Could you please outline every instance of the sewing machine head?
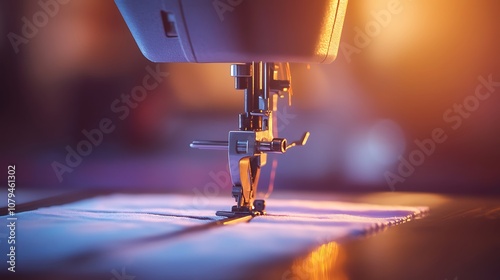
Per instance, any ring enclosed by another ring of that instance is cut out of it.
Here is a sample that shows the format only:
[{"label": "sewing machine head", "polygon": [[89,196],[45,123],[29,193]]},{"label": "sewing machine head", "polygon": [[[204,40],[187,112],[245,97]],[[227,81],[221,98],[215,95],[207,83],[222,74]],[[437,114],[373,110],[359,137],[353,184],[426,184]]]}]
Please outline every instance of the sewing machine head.
[{"label": "sewing machine head", "polygon": [[142,53],[153,62],[236,63],[231,65],[231,74],[235,79],[235,88],[244,91],[244,112],[239,115],[239,130],[229,132],[228,141],[194,141],[190,147],[204,149],[220,149],[228,151],[229,167],[233,185],[232,194],[237,204],[229,211],[218,211],[216,215],[227,216],[256,215],[265,213],[265,201],[255,199],[260,172],[260,168],[266,164],[266,153],[284,153],[291,147],[305,144],[310,133],[306,132],[301,139],[290,143],[285,138],[277,138],[275,113],[278,97],[286,93],[290,94],[290,73],[287,62],[318,63],[331,63],[336,57],[346,8],[348,0],[250,0],[154,0],[146,1],[124,0],[115,0]]}]

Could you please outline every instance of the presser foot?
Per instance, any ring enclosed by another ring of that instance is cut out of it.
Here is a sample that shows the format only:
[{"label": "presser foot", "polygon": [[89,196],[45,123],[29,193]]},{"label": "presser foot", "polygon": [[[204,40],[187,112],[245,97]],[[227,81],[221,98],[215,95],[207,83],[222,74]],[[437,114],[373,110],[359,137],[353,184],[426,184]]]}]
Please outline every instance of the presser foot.
[{"label": "presser foot", "polygon": [[232,217],[238,217],[251,215],[252,216],[266,215],[265,206],[265,200],[255,200],[253,204],[253,210],[248,207],[239,207],[239,208],[235,205],[233,206],[231,211],[217,211],[216,214],[217,216]]}]

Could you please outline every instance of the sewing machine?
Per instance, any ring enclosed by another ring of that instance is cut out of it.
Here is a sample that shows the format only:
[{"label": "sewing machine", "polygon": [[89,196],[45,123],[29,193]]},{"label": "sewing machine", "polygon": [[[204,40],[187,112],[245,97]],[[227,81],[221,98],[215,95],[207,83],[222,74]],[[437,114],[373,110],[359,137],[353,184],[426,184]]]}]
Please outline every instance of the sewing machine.
[{"label": "sewing machine", "polygon": [[231,63],[231,75],[235,80],[235,89],[244,91],[244,112],[239,115],[238,130],[229,132],[228,141],[192,141],[191,148],[206,149],[227,150],[232,186],[232,195],[236,202],[230,211],[217,211],[216,215],[228,217],[265,214],[265,200],[256,199],[258,182],[261,168],[266,164],[268,153],[284,153],[292,147],[305,145],[309,136],[309,132],[304,133],[300,140],[291,142],[284,138],[277,138],[275,111],[277,111],[277,98],[288,94],[291,98],[291,82],[288,62],[309,63],[331,63],[336,57],[347,4],[347,0],[319,0],[315,1],[297,0],[185,0],[179,1],[167,0],[136,1],[132,0],[115,0],[117,5],[143,54],[150,60],[154,62],[227,63]]},{"label": "sewing machine", "polygon": [[[1,262],[0,279],[242,279],[500,279],[498,260],[500,222],[499,132],[497,128],[500,84],[498,1],[470,1],[456,6],[456,1],[351,1],[343,36],[346,44],[358,41],[360,33],[377,26],[362,54],[296,74],[292,83],[286,62],[327,63],[335,59],[346,1],[308,0],[116,0],[118,5],[142,52],[156,62],[229,63],[225,77],[232,92],[233,75],[237,94],[244,102],[238,127],[223,141],[194,141],[192,147],[227,151],[233,188],[226,186],[226,172],[217,185],[224,185],[227,195],[221,198],[218,191],[199,199],[177,193],[177,186],[196,188],[208,177],[186,153],[176,153],[203,130],[226,135],[225,123],[216,118],[194,124],[200,118],[170,119],[164,116],[167,95],[153,94],[158,90],[197,81],[193,74],[187,80],[170,80],[150,91],[150,97],[125,121],[110,112],[110,103],[135,88],[151,74],[129,51],[140,55],[112,1],[0,1],[0,31],[4,31],[2,55],[2,113],[4,128],[1,147],[5,181],[10,185],[2,192],[0,239]],[[306,96],[301,119],[293,123],[296,129],[303,124],[315,134],[306,148],[324,153],[289,161],[282,185],[289,184],[287,191],[274,193],[264,206],[263,195],[266,159],[273,175],[275,155],[306,142],[308,134],[297,141],[286,141],[276,132],[286,98],[292,91]],[[175,139],[164,146],[138,153],[152,142],[123,141],[140,126],[151,127],[143,132],[175,132]],[[74,164],[62,182],[51,172],[51,163],[69,158],[66,154],[73,146],[88,154],[83,164]],[[98,140],[103,145],[85,146],[87,132],[110,119],[117,132]],[[392,193],[383,176],[386,170],[409,174]],[[445,131],[447,141],[429,149],[434,130]],[[19,54],[10,46],[12,34],[22,34],[29,42],[19,39]],[[218,171],[227,163],[211,159],[211,170]],[[219,94],[215,100],[229,108],[228,95]],[[401,169],[401,162],[421,162],[413,169]],[[458,107],[468,111],[467,116],[451,112]],[[300,78],[312,81],[304,86],[299,93]],[[380,129],[379,123],[392,124],[394,129]],[[31,35],[31,24],[41,32]],[[171,156],[166,160],[157,158],[165,153]],[[231,203],[230,191],[238,203]]]}]

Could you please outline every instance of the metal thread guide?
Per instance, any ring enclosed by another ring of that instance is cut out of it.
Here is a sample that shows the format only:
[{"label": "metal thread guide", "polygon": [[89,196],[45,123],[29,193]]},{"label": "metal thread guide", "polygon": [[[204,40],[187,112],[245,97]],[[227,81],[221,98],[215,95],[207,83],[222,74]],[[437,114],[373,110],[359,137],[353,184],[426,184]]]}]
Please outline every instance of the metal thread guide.
[{"label": "metal thread guide", "polygon": [[228,151],[229,168],[232,182],[232,195],[235,199],[236,203],[230,211],[217,211],[215,215],[229,217],[252,215],[252,216],[265,214],[265,200],[256,199],[257,189],[261,167],[265,165],[267,160],[267,153],[285,153],[290,147],[305,145],[310,133],[305,132],[300,140],[289,143],[283,138],[274,138],[273,133],[273,115],[277,110],[277,97],[290,90],[290,80],[277,80],[277,66],[273,63],[253,62],[242,64],[231,64],[231,76],[235,78],[235,89],[244,90],[244,106],[245,112],[239,114],[239,131],[229,131],[228,141],[193,141],[189,147],[201,149],[224,150]]}]

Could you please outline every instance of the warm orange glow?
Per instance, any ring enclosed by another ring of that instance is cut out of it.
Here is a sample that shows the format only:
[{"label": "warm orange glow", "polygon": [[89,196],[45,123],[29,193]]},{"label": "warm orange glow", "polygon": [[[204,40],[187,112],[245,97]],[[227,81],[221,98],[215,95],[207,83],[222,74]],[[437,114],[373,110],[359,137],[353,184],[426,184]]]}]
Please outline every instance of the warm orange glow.
[{"label": "warm orange glow", "polygon": [[297,277],[296,279],[308,279],[312,280],[329,279],[347,279],[342,269],[341,265],[342,255],[339,250],[340,246],[335,242],[330,242],[320,246],[303,258],[296,259],[293,263],[290,269],[291,271],[290,275]]}]

